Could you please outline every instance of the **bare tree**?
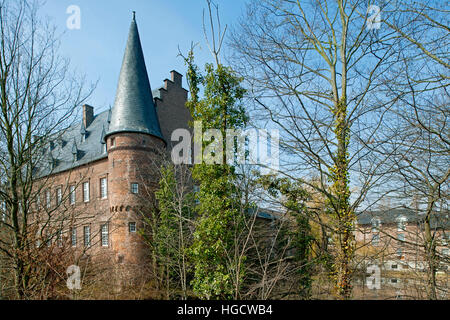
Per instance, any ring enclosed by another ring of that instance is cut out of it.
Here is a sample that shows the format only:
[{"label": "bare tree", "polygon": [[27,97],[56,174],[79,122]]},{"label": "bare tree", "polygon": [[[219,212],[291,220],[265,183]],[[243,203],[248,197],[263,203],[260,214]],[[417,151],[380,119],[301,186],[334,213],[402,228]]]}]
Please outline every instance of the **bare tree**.
[{"label": "bare tree", "polygon": [[450,33],[447,25],[448,9],[445,4],[437,1],[428,1],[424,3],[412,2],[405,2],[400,9],[402,13],[395,21],[385,23],[404,43],[404,48],[399,56],[399,66],[391,71],[396,79],[385,84],[387,94],[398,97],[398,102],[392,110],[394,122],[384,124],[389,135],[394,137],[382,151],[397,149],[390,159],[395,170],[393,180],[398,182],[399,190],[392,195],[396,202],[405,205],[412,205],[423,217],[423,236],[416,240],[428,266],[428,276],[427,295],[429,299],[437,299],[436,273],[442,259],[447,260],[437,251],[442,233],[448,222],[445,217],[448,212],[450,165],[450,136],[448,125],[450,115],[448,87],[450,83],[448,73],[450,69],[448,50],[446,48],[450,42]]},{"label": "bare tree", "polygon": [[[257,123],[269,122],[282,130],[281,145],[285,153],[280,174],[295,179],[322,194],[330,207],[330,222],[328,226],[332,231],[336,256],[334,273],[337,295],[347,300],[351,295],[352,260],[354,253],[353,225],[357,208],[364,202],[369,204],[376,200],[368,198],[368,191],[384,183],[383,167],[388,157],[372,152],[388,138],[376,135],[386,111],[394,104],[395,100],[389,97],[373,99],[385,79],[384,73],[397,63],[397,50],[401,40],[392,37],[392,30],[367,30],[367,1],[274,1],[252,1],[229,42],[235,52],[231,58],[235,67],[244,78],[249,89],[256,112],[254,118]],[[318,176],[319,184],[311,183],[307,176]]]},{"label": "bare tree", "polygon": [[[69,126],[75,109],[91,94],[92,88],[84,89],[84,80],[71,74],[68,68],[68,61],[58,56],[58,40],[55,28],[38,17],[39,2],[1,0],[0,5],[0,147],[1,151],[0,160],[0,202],[5,204],[5,217],[0,223],[1,233],[0,250],[10,263],[13,271],[16,297],[20,299],[27,295],[32,275],[27,255],[36,253],[35,236],[36,229],[32,225],[36,219],[34,204],[39,203],[41,191],[51,187],[51,178],[43,179],[40,174],[47,165],[51,174],[54,163],[43,150],[44,146],[48,145],[50,138],[55,139],[54,134]],[[57,215],[57,209],[62,202],[48,211],[48,217]],[[60,232],[55,229],[55,233],[47,235],[53,237]],[[49,222],[39,221],[44,224]]]}]

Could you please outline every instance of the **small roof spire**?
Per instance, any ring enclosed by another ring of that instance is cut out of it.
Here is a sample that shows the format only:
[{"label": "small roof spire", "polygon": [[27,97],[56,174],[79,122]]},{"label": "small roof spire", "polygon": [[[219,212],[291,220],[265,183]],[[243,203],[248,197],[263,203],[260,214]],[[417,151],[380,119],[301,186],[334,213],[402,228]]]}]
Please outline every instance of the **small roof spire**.
[{"label": "small roof spire", "polygon": [[71,152],[72,152],[72,154],[76,155],[78,152],[78,150],[75,138],[73,140]]},{"label": "small roof spire", "polygon": [[104,125],[103,124],[102,133],[101,131],[101,136],[100,140],[101,144],[105,144],[106,143],[105,139],[106,133]]},{"label": "small roof spire", "polygon": [[134,11],[132,11],[133,17],[132,18],[134,22],[135,20],[135,16],[136,12]]},{"label": "small roof spire", "polygon": [[85,135],[86,133],[86,129],[84,124],[82,121],[80,129],[80,133],[81,135]]},{"label": "small roof spire", "polygon": [[108,123],[108,127],[111,121],[111,115],[112,111],[111,106],[110,104],[109,108],[107,121]]}]

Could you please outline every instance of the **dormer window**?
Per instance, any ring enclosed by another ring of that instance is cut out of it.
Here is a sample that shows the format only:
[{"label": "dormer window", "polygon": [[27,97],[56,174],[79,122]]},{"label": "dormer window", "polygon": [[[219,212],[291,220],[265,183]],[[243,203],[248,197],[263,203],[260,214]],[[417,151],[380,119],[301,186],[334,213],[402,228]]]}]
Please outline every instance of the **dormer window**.
[{"label": "dormer window", "polygon": [[379,218],[375,218],[373,219],[372,220],[372,232],[378,232],[381,224],[381,222]]},{"label": "dormer window", "polygon": [[62,202],[62,188],[60,187],[59,186],[56,190],[57,205],[60,205]]},{"label": "dormer window", "polygon": [[75,163],[78,159],[78,150],[77,145],[75,139],[74,140],[72,146],[72,150],[71,150],[73,158],[73,160]]},{"label": "dormer window", "polygon": [[378,246],[380,241],[380,238],[378,234],[376,234],[372,236],[372,238],[371,242],[373,246]]},{"label": "dormer window", "polygon": [[406,226],[407,218],[403,216],[398,219],[397,224],[398,231],[406,231]]},{"label": "dormer window", "polygon": [[87,134],[86,128],[83,122],[81,125],[80,131],[81,137],[81,142],[85,142]]},{"label": "dormer window", "polygon": [[51,194],[50,190],[46,190],[45,197],[46,195],[46,205],[47,209],[50,209],[51,207]]},{"label": "dormer window", "polygon": [[103,126],[101,135],[100,142],[102,145],[102,152],[103,154],[107,152],[107,147],[105,138],[106,132],[104,126]]}]

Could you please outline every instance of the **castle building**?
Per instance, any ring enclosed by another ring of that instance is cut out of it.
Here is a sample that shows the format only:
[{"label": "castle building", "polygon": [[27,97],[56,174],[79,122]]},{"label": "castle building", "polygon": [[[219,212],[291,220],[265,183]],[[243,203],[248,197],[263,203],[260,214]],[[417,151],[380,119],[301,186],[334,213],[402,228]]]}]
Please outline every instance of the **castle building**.
[{"label": "castle building", "polygon": [[[36,200],[37,212],[50,212],[55,208],[53,225],[59,223],[67,240],[73,248],[82,250],[92,256],[105,256],[114,265],[139,266],[148,253],[137,231],[143,226],[143,218],[139,210],[145,203],[148,190],[154,190],[158,183],[157,178],[148,168],[155,159],[171,149],[171,132],[177,128],[188,128],[188,121],[192,119],[186,106],[187,92],[182,86],[182,74],[171,70],[171,79],[164,80],[164,86],[152,92],[148,76],[136,20],[133,14],[119,79],[113,108],[98,114],[94,114],[94,107],[87,105],[82,106],[82,121],[57,134],[54,139],[48,142],[43,154],[44,165],[39,168],[39,183],[42,187]],[[59,235],[53,235],[49,241],[61,239]]]}]

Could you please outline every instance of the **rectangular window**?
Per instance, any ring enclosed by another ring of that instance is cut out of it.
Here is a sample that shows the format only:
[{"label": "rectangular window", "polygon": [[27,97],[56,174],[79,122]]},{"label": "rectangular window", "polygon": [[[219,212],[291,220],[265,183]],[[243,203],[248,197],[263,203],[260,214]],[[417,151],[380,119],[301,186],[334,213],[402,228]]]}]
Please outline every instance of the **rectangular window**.
[{"label": "rectangular window", "polygon": [[103,247],[108,247],[109,245],[109,230],[108,223],[101,225],[101,243]]},{"label": "rectangular window", "polygon": [[49,236],[49,233],[46,234],[47,242],[47,247],[51,247],[52,243],[52,239],[50,234]]},{"label": "rectangular window", "polygon": [[100,195],[101,199],[106,199],[107,197],[107,191],[108,193],[107,186],[107,178],[101,178],[100,181]]},{"label": "rectangular window", "polygon": [[397,238],[398,238],[399,241],[405,241],[405,235],[403,233],[399,233]]},{"label": "rectangular window", "polygon": [[71,243],[72,247],[76,247],[77,245],[77,230],[76,228],[72,228],[71,233]]},{"label": "rectangular window", "polygon": [[90,226],[84,226],[84,243],[85,247],[89,247],[91,244],[91,235]]},{"label": "rectangular window", "polygon": [[47,209],[51,208],[51,194],[50,190],[46,190],[46,205]]},{"label": "rectangular window", "polygon": [[75,186],[70,186],[70,204],[73,205],[76,203],[76,195]]},{"label": "rectangular window", "polygon": [[442,249],[442,254],[445,258],[446,257],[450,256],[450,249],[446,248]]},{"label": "rectangular window", "polygon": [[198,195],[197,194],[200,190],[200,189],[198,185],[194,185],[193,188],[193,189],[195,196],[194,201],[195,205],[199,205],[200,203],[199,199],[197,197]]},{"label": "rectangular window", "polygon": [[376,235],[373,235],[372,240],[372,245],[374,246],[378,246],[380,238],[378,234],[374,234]]},{"label": "rectangular window", "polygon": [[6,202],[4,201],[2,201],[0,205],[0,210],[3,223],[4,222],[6,221]]},{"label": "rectangular window", "polygon": [[398,221],[397,225],[398,229],[398,231],[405,231],[406,229],[406,220],[405,222],[402,218],[402,220]]},{"label": "rectangular window", "polygon": [[56,189],[57,205],[60,205],[62,201],[62,189],[63,188],[59,187]]},{"label": "rectangular window", "polygon": [[36,210],[40,210],[40,206],[41,202],[40,194],[38,193],[36,197]]},{"label": "rectangular window", "polygon": [[443,246],[447,246],[449,242],[450,238],[450,234],[444,234],[442,235],[442,239],[441,243]]},{"label": "rectangular window", "polygon": [[89,202],[90,198],[89,200],[90,193],[89,182],[85,182],[84,184],[83,182],[83,201],[85,202]]},{"label": "rectangular window", "polygon": [[131,193],[136,194],[140,193],[139,192],[139,185],[136,183],[132,183],[131,186]]},{"label": "rectangular window", "polygon": [[397,251],[397,255],[400,259],[403,255],[403,252],[401,248],[398,248]]},{"label": "rectangular window", "polygon": [[129,232],[131,233],[135,233],[136,231],[136,223],[134,222],[129,222]]},{"label": "rectangular window", "polygon": [[58,230],[57,237],[57,243],[58,247],[62,247],[63,243],[62,230]]},{"label": "rectangular window", "polygon": [[376,219],[372,220],[372,232],[378,232],[379,230],[380,225],[381,223],[379,219]]}]

